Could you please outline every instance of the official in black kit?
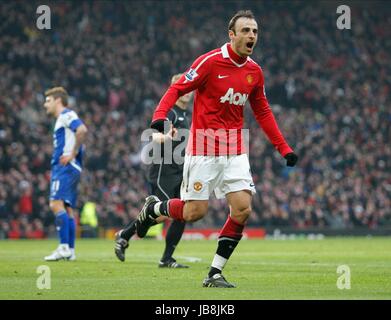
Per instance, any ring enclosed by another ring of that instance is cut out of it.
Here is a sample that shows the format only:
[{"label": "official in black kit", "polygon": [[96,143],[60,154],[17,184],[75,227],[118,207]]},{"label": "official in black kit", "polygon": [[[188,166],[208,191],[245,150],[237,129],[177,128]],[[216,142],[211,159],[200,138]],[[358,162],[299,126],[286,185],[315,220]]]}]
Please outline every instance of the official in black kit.
[{"label": "official in black kit", "polygon": [[[168,117],[172,125],[167,134],[159,133],[154,133],[153,138],[153,142],[161,144],[161,161],[150,165],[147,170],[147,178],[150,188],[150,193],[155,195],[162,200],[167,200],[171,198],[180,198],[180,191],[183,175],[183,161],[185,154],[185,149],[187,136],[190,122],[188,118],[187,106],[191,98],[191,92],[179,98],[174,106],[169,113]],[[165,249],[159,263],[159,267],[165,268],[188,268],[188,266],[179,263],[172,257],[175,249],[181,238],[185,228],[185,222],[172,220],[167,232]],[[125,251],[129,245],[129,240],[136,232],[136,225],[137,221],[132,221],[123,229],[116,233],[115,246],[115,254],[119,260],[125,261]],[[168,138],[173,149],[169,150],[165,150],[164,145]],[[181,77],[181,73],[173,76],[171,82],[174,83]],[[180,140],[172,138],[179,133]],[[156,223],[160,223],[167,219],[163,218]],[[146,235],[138,233],[139,238]]]}]

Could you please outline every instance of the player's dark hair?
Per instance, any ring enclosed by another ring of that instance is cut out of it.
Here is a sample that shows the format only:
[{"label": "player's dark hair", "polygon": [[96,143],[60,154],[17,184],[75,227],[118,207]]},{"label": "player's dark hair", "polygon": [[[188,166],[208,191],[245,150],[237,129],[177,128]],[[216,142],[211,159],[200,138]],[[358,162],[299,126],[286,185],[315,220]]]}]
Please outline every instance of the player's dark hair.
[{"label": "player's dark hair", "polygon": [[66,106],[68,105],[68,94],[66,90],[62,87],[56,87],[49,89],[46,92],[45,90],[45,95],[46,97],[51,96],[53,96],[54,99],[60,98],[63,105]]},{"label": "player's dark hair", "polygon": [[244,18],[254,19],[255,21],[255,17],[252,11],[250,10],[240,10],[232,17],[228,25],[228,30],[232,30],[236,35],[235,30],[235,26],[236,22],[238,19],[243,17]]}]

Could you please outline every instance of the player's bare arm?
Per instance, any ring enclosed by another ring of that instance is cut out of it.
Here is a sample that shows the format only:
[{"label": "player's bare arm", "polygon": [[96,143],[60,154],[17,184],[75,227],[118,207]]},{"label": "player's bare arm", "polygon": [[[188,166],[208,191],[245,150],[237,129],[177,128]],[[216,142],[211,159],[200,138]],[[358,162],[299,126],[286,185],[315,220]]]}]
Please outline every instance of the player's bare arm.
[{"label": "player's bare arm", "polygon": [[88,131],[87,127],[83,124],[76,129],[75,138],[75,145],[70,155],[65,155],[61,156],[60,161],[61,165],[66,165],[74,159],[79,151],[79,150],[81,146],[85,140],[86,135]]}]

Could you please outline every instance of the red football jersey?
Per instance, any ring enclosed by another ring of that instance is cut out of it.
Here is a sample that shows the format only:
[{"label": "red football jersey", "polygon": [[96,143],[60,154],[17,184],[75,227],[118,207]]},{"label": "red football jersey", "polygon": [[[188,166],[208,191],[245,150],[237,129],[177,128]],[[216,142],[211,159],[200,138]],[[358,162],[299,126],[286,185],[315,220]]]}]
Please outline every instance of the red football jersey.
[{"label": "red football jersey", "polygon": [[261,67],[249,57],[243,58],[236,54],[227,42],[220,48],[209,52],[196,59],[189,70],[175,83],[170,87],[162,98],[153,115],[153,121],[161,119],[167,119],[167,114],[180,96],[195,90],[194,103],[191,130],[186,152],[193,155],[226,155],[241,154],[247,152],[243,146],[243,139],[241,130],[243,126],[243,111],[247,100],[249,101],[254,114],[257,121],[272,143],[282,156],[294,151],[288,145],[279,129],[265,95],[263,73]]}]

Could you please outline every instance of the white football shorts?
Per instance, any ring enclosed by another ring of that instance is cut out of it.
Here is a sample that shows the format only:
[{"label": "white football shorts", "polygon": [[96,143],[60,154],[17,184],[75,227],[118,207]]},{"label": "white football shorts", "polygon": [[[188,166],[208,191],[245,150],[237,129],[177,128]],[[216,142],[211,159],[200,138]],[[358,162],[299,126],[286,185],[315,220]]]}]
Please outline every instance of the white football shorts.
[{"label": "white football shorts", "polygon": [[217,198],[220,199],[224,198],[227,193],[245,190],[249,190],[252,194],[256,193],[254,183],[251,175],[250,166],[247,154],[235,155],[213,156],[191,155],[185,154],[183,177],[181,188],[181,199],[185,201],[188,200],[208,200],[210,195],[214,191]]}]

